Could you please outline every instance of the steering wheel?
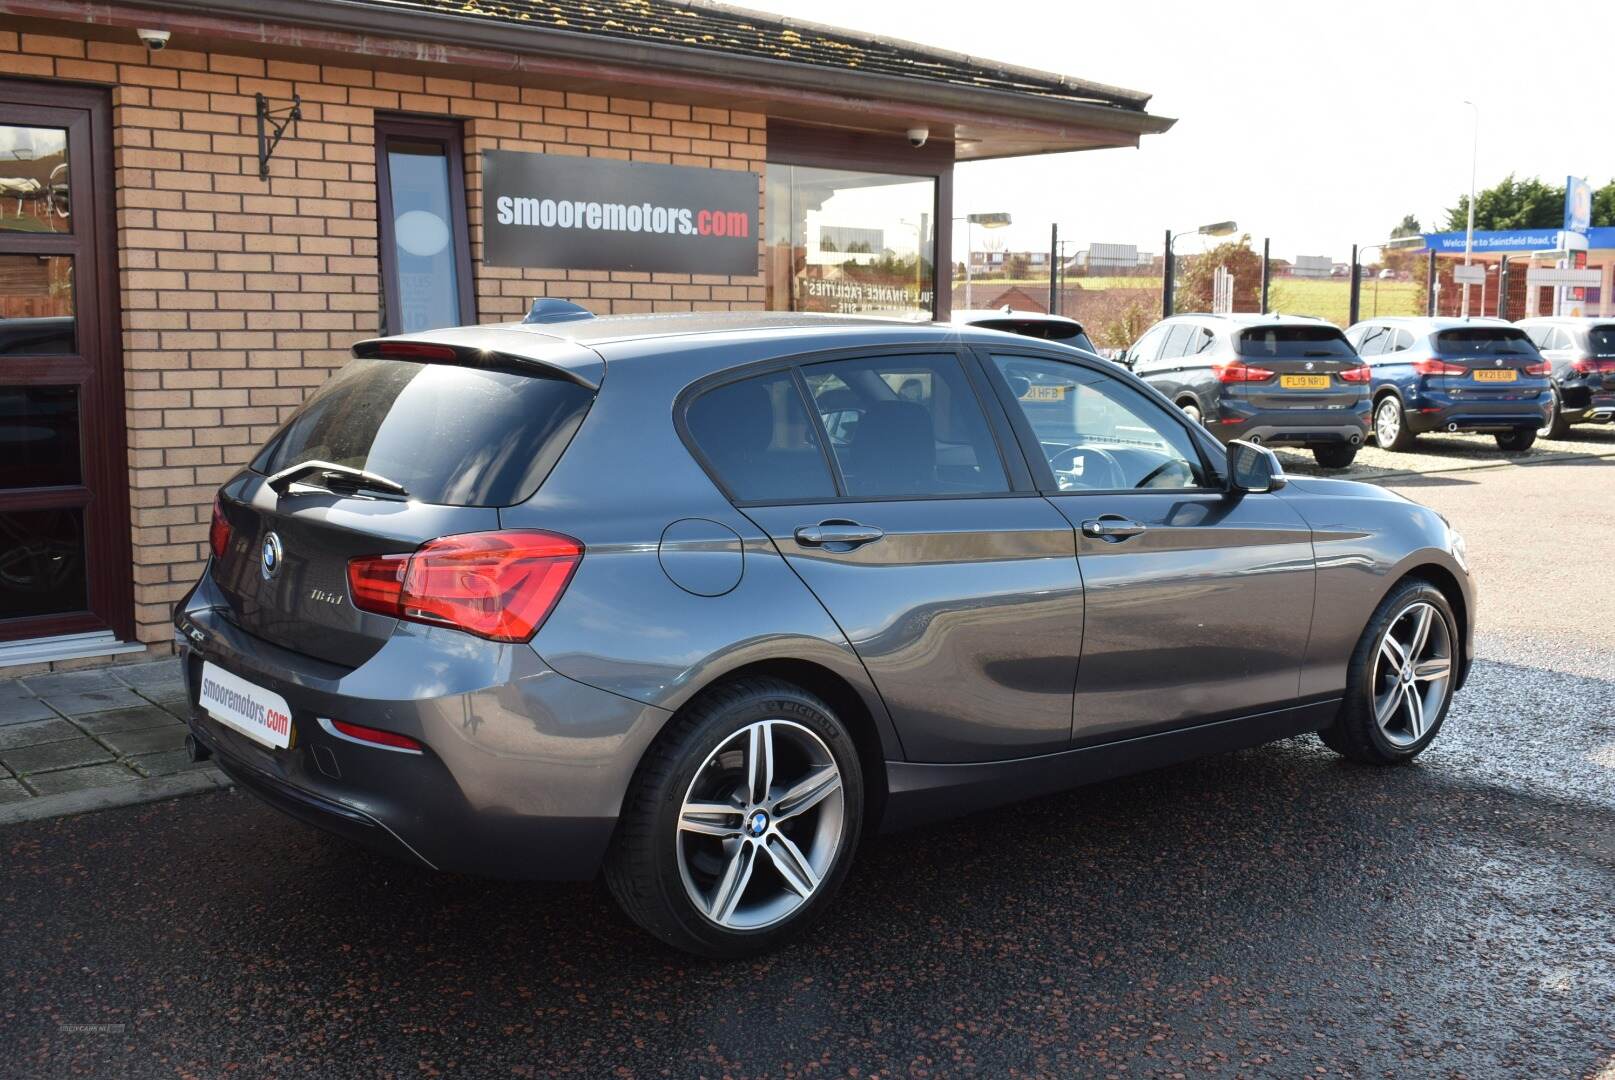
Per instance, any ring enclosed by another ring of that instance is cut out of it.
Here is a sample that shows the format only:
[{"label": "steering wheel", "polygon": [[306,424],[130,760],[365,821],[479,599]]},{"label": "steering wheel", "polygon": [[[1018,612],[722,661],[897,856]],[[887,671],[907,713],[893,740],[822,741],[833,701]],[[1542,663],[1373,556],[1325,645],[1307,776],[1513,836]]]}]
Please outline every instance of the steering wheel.
[{"label": "steering wheel", "polygon": [[[1058,452],[1050,458],[1050,466],[1057,472],[1071,473],[1078,457],[1084,459],[1083,486],[1101,489],[1117,489],[1127,487],[1125,474],[1114,456],[1104,449],[1094,446],[1072,446]],[[1089,483],[1087,462],[1091,460],[1104,463],[1107,474],[1104,483]]]},{"label": "steering wheel", "polygon": [[1135,488],[1145,488],[1155,486],[1151,482],[1171,470],[1176,469],[1183,474],[1176,478],[1186,482],[1160,486],[1182,487],[1189,486],[1193,479],[1193,473],[1185,463],[1177,459],[1171,459],[1151,471],[1136,484]]}]

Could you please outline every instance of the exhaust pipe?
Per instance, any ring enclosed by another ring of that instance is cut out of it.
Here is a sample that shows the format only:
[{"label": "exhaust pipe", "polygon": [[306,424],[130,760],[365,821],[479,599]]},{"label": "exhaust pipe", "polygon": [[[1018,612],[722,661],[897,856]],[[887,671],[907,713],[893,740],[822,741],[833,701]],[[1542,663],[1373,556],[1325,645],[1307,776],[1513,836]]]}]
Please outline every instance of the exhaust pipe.
[{"label": "exhaust pipe", "polygon": [[1263,442],[1262,437],[1258,434],[1251,434],[1246,440],[1255,445],[1259,445]]},{"label": "exhaust pipe", "polygon": [[1361,444],[1361,436],[1357,434],[1352,434],[1349,439],[1349,444],[1355,447]]},{"label": "exhaust pipe", "polygon": [[1453,433],[1458,431],[1458,425],[1454,422],[1449,422],[1446,428],[1446,432]]},{"label": "exhaust pipe", "polygon": [[194,763],[206,761],[212,757],[211,751],[200,743],[193,734],[188,732],[184,740],[184,747],[189,760]]}]

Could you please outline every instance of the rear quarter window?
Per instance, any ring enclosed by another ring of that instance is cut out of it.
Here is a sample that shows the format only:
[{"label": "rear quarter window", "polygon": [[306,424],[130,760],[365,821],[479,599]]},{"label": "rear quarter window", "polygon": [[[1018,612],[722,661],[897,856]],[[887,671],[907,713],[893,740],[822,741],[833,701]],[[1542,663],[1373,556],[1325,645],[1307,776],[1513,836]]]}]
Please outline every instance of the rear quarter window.
[{"label": "rear quarter window", "polygon": [[691,402],[685,413],[685,428],[712,473],[735,500],[743,502],[792,502],[835,498],[837,491],[815,429],[792,376],[787,372],[777,372],[721,385],[705,392]]},{"label": "rear quarter window", "polygon": [[460,506],[504,506],[522,502],[533,494],[558,459],[593,400],[593,392],[570,381],[533,374],[388,359],[355,359],[312,395],[253,462],[252,469],[268,476],[307,461],[325,461],[379,474],[404,486],[412,499],[426,503]]}]

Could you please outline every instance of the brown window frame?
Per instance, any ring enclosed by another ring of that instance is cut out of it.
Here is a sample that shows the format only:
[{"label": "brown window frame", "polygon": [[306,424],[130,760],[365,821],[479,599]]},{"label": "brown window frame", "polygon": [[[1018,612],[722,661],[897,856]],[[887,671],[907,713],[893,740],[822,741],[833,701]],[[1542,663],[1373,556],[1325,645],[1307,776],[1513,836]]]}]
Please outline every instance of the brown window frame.
[{"label": "brown window frame", "polygon": [[955,146],[950,139],[931,139],[921,148],[912,147],[900,136],[821,127],[770,118],[767,125],[766,164],[790,165],[814,168],[856,170],[934,180],[935,268],[933,319],[944,322],[951,318],[953,181]]},{"label": "brown window frame", "polygon": [[378,215],[378,250],[381,268],[382,310],[382,334],[392,335],[402,332],[398,322],[400,309],[397,260],[393,226],[394,220],[388,154],[388,142],[394,138],[417,142],[430,142],[442,145],[448,165],[450,211],[459,210],[452,227],[461,326],[477,323],[476,304],[469,236],[469,209],[465,185],[463,124],[456,119],[385,115],[377,117],[375,129]]},{"label": "brown window frame", "polygon": [[68,160],[84,179],[74,184],[72,233],[0,233],[0,254],[67,255],[74,259],[75,353],[68,357],[16,355],[6,358],[0,381],[18,385],[77,385],[80,389],[80,451],[83,473],[80,484],[9,490],[0,498],[0,511],[83,508],[88,607],[84,610],[0,620],[0,642],[111,630],[120,641],[136,641],[133,561],[130,527],[130,478],[124,405],[124,368],[115,215],[111,94],[107,89],[61,83],[0,79],[7,123],[61,127],[68,131]]}]

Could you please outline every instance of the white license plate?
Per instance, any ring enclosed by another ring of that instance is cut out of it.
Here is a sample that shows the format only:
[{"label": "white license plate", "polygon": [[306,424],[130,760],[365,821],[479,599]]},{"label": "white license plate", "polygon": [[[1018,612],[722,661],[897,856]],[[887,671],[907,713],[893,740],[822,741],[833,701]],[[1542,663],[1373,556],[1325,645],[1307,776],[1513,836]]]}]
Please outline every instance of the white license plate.
[{"label": "white license plate", "polygon": [[279,695],[239,677],[209,662],[204,662],[199,703],[213,718],[265,746],[280,749],[288,748],[291,740],[291,711],[286,701]]}]

